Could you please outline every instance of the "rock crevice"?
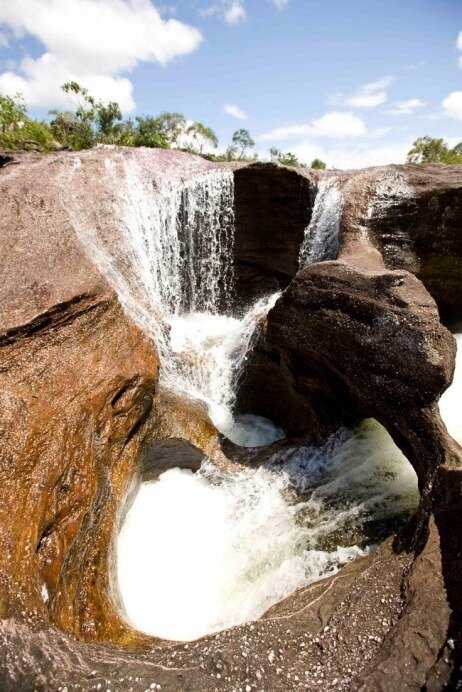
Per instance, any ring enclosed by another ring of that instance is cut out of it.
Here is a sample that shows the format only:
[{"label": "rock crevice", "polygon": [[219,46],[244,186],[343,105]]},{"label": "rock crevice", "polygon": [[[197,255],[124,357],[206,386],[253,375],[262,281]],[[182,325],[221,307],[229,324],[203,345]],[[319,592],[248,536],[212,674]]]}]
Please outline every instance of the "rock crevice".
[{"label": "rock crevice", "polygon": [[[338,424],[350,425],[371,415],[386,427],[417,472],[422,499],[417,516],[397,538],[386,541],[374,554],[350,564],[337,575],[295,593],[269,610],[260,621],[218,633],[188,645],[156,641],[134,630],[124,618],[113,574],[116,531],[143,475],[163,469],[165,448],[187,439],[192,446],[188,461],[193,467],[202,452],[224,468],[235,470],[205,412],[173,399],[158,387],[159,361],[155,346],[123,311],[118,298],[86,253],[62,197],[63,186],[72,185],[76,165],[90,205],[92,186],[100,215],[113,213],[101,181],[130,159],[158,184],[164,179],[186,180],[215,167],[202,159],[174,152],[101,148],[78,157],[70,152],[27,159],[0,169],[2,206],[0,239],[2,316],[0,350],[1,393],[0,512],[0,616],[1,685],[6,689],[93,688],[129,689],[135,677],[143,690],[160,683],[164,689],[309,689],[319,685],[341,689],[438,689],[460,679],[462,592],[460,584],[461,451],[445,429],[438,412],[438,398],[452,380],[455,342],[440,320],[438,307],[449,324],[461,318],[451,285],[460,290],[458,270],[461,254],[458,238],[461,177],[458,167],[425,168],[395,167],[343,174],[339,258],[298,269],[298,256],[305,229],[309,222],[319,173],[259,165],[235,167],[236,239],[235,245],[236,295],[242,303],[269,291],[285,290],[267,317],[241,380],[239,408],[270,417],[285,428],[290,438],[320,441]],[[450,258],[447,272],[442,267],[438,247]],[[440,241],[425,242],[436,225]],[[396,194],[396,176],[408,186]],[[110,241],[111,223],[106,218],[105,233]]]}]

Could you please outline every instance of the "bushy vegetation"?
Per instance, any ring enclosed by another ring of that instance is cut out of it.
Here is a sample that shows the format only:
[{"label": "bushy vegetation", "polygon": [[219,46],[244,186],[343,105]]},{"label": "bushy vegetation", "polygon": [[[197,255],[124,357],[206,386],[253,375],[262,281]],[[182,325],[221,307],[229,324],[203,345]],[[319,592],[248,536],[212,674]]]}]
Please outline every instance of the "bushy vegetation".
[{"label": "bushy vegetation", "polygon": [[430,163],[439,163],[462,164],[462,142],[459,142],[456,146],[451,148],[443,139],[437,139],[427,136],[423,136],[415,140],[412,147],[407,156],[407,162],[421,164]]},{"label": "bushy vegetation", "polygon": [[[240,129],[234,132],[231,144],[223,154],[215,154],[210,151],[218,148],[218,139],[214,130],[199,122],[188,121],[183,114],[175,112],[163,112],[156,117],[149,115],[137,116],[133,119],[124,119],[118,103],[112,102],[105,104],[95,98],[83,87],[73,80],[62,85],[63,91],[71,96],[75,102],[74,110],[51,110],[46,121],[31,118],[20,93],[13,97],[0,95],[0,148],[45,152],[63,149],[80,150],[89,149],[99,144],[111,144],[132,147],[173,148],[197,154],[214,161],[258,161],[258,154],[254,152],[255,143],[247,129]],[[292,167],[308,167],[291,152],[282,152],[276,148],[270,148],[271,160]],[[318,158],[311,163],[312,168],[326,168],[326,164]]]},{"label": "bushy vegetation", "polygon": [[0,95],[0,146],[11,149],[23,149],[28,150],[37,148],[43,151],[51,151],[54,147],[54,141],[49,123],[37,121],[29,118],[26,108],[22,99],[19,95],[14,98]]},{"label": "bushy vegetation", "polygon": [[[254,152],[255,143],[247,129],[240,129],[233,133],[231,144],[223,154],[215,154],[210,151],[218,148],[218,139],[214,130],[201,123],[187,120],[183,114],[175,112],[162,112],[156,117],[149,115],[137,116],[133,119],[124,119],[118,103],[112,102],[105,104],[91,96],[87,90],[75,82],[68,82],[62,85],[62,90],[75,99],[75,108],[71,111],[51,111],[47,120],[37,120],[29,116],[22,96],[18,94],[13,97],[0,95],[0,147],[32,151],[48,152],[65,148],[76,150],[88,149],[100,144],[113,144],[131,147],[174,148],[200,155],[214,161],[256,161],[259,155]],[[442,139],[423,136],[415,140],[407,156],[407,162],[419,164],[436,163],[462,164],[462,141],[452,148]],[[309,167],[292,152],[284,152],[273,146],[269,151],[271,161],[287,166],[305,168]],[[325,169],[327,163],[316,157],[310,164],[310,168]]]}]

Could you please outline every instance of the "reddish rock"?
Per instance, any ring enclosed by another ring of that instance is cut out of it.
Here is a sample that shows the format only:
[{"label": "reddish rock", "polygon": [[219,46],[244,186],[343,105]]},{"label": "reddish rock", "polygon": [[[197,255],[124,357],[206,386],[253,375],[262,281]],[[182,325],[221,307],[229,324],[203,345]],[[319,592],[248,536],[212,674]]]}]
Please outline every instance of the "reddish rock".
[{"label": "reddish rock", "polygon": [[[104,148],[81,154],[63,153],[42,157],[33,156],[1,167],[0,294],[3,309],[0,327],[1,416],[0,489],[0,677],[1,689],[148,689],[157,684],[166,690],[307,689],[441,689],[460,680],[461,623],[460,450],[446,433],[437,413],[436,402],[452,376],[454,343],[440,322],[435,304],[420,282],[400,265],[409,261],[409,249],[400,257],[396,232],[387,231],[387,241],[367,209],[377,172],[345,174],[340,260],[308,267],[296,275],[299,243],[310,215],[312,174],[273,167],[237,168],[237,264],[252,270],[239,276],[240,294],[249,297],[268,287],[290,285],[271,313],[258,345],[259,366],[250,373],[267,415],[293,424],[292,434],[324,436],[333,424],[373,415],[385,425],[416,468],[422,493],[419,515],[398,538],[387,540],[375,553],[348,565],[336,575],[301,590],[270,609],[261,620],[209,636],[188,645],[160,642],[135,631],[124,619],[113,575],[115,540],[121,518],[143,473],[162,461],[153,445],[187,437],[194,447],[226,462],[208,417],[191,412],[156,391],[159,364],[154,346],[123,312],[115,294],[82,248],[66,204],[74,199],[99,223],[109,243],[112,225],[107,162],[114,176],[126,160],[135,161],[157,186],[165,180],[182,181],[214,167],[202,159],[176,152]],[[456,172],[452,168],[438,183],[448,196]],[[439,225],[455,248],[452,222]],[[417,214],[424,238],[425,204]],[[427,178],[419,183],[428,191],[437,184]],[[453,202],[448,198],[439,208],[443,216]],[[396,271],[386,269],[379,250],[387,263],[396,262]]]}]

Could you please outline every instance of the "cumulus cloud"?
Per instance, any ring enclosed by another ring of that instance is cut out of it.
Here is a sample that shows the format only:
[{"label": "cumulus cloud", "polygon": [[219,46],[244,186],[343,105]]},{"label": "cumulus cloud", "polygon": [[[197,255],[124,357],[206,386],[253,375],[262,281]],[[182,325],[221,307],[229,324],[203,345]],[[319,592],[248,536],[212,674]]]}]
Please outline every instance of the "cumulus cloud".
[{"label": "cumulus cloud", "polygon": [[395,80],[390,75],[374,82],[364,85],[351,95],[339,94],[334,95],[330,100],[334,103],[341,103],[350,107],[357,108],[374,108],[386,102],[388,98],[387,87]]},{"label": "cumulus cloud", "polygon": [[462,121],[462,91],[456,91],[451,93],[443,100],[442,104],[444,111],[447,116],[455,118]]},{"label": "cumulus cloud", "polygon": [[[462,30],[460,33],[459,31],[457,42],[457,47],[461,52],[462,50]],[[462,69],[462,56],[459,56],[458,63],[460,69]]]},{"label": "cumulus cloud", "polygon": [[247,116],[243,110],[239,106],[232,104],[227,103],[223,107],[223,112],[237,119],[245,120]]},{"label": "cumulus cloud", "polygon": [[413,143],[411,139],[371,148],[367,142],[359,146],[355,141],[355,146],[345,145],[330,147],[325,147],[312,142],[303,142],[290,148],[300,160],[309,164],[315,158],[320,158],[327,163],[330,168],[338,168],[342,169],[359,168],[405,162],[407,154]]},{"label": "cumulus cloud", "polygon": [[229,24],[236,24],[245,19],[246,13],[244,6],[240,0],[234,0],[230,3],[228,3],[229,6],[224,8],[224,15],[225,21]]},{"label": "cumulus cloud", "polygon": [[[200,14],[204,16],[212,16],[214,15],[220,17],[230,25],[237,24],[246,19],[247,14],[245,4],[246,0],[216,0],[212,4],[199,10]],[[289,0],[270,0],[278,9],[282,9],[288,4]]]},{"label": "cumulus cloud", "polygon": [[134,106],[131,81],[119,74],[131,71],[141,62],[154,62],[164,65],[175,58],[196,50],[202,39],[200,31],[175,19],[163,19],[150,0],[15,0],[15,2],[0,2],[0,30],[3,36],[13,35],[17,40],[29,34],[45,45],[45,52],[37,59],[26,57],[21,63],[17,72],[0,73],[0,90],[5,91],[19,87],[30,106],[62,105],[64,98],[60,95],[59,86],[63,81],[74,79],[90,89],[99,98],[118,100],[125,111],[130,111]]},{"label": "cumulus cloud", "polygon": [[12,95],[18,93],[22,94],[27,104],[40,107],[59,107],[68,108],[74,105],[72,97],[61,90],[60,85],[69,80],[75,80],[85,86],[94,95],[105,102],[113,100],[118,102],[123,112],[131,112],[135,106],[133,95],[133,86],[129,78],[100,74],[95,74],[85,71],[70,70],[66,64],[51,53],[46,53],[37,59],[26,58],[20,62],[20,72],[7,71],[0,74],[0,92]]},{"label": "cumulus cloud", "polygon": [[277,128],[261,136],[260,140],[277,140],[279,141],[293,139],[304,136],[309,136],[325,138],[340,139],[347,137],[358,137],[367,135],[367,129],[364,121],[353,113],[349,112],[330,111],[326,113],[321,117],[313,120],[309,123]]},{"label": "cumulus cloud", "polygon": [[416,98],[395,102],[392,106],[388,111],[390,114],[399,116],[400,115],[406,115],[414,113],[415,110],[424,106],[425,106],[425,102]]},{"label": "cumulus cloud", "polygon": [[227,23],[231,25],[237,24],[246,19],[246,12],[244,4],[245,0],[217,0],[212,4],[199,10],[200,14],[204,16],[211,16],[215,15],[222,18]]}]

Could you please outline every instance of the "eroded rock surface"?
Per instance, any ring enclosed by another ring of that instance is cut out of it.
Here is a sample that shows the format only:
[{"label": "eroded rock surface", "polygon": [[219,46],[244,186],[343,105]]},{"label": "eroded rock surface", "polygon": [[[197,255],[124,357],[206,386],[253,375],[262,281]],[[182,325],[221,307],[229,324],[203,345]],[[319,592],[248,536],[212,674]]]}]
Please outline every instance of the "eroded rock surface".
[{"label": "eroded rock surface", "polygon": [[304,231],[310,220],[315,188],[315,176],[301,175],[296,171],[274,164],[253,164],[237,168],[234,175],[235,185],[235,199],[236,229],[234,253],[235,259],[236,291],[239,305],[261,296],[286,287],[298,270],[299,249],[303,239]]},{"label": "eroded rock surface", "polygon": [[[412,172],[416,193],[406,212],[397,203],[396,224],[369,201],[378,177],[393,175],[397,168],[344,174],[341,252],[338,260],[310,266],[297,273],[298,248],[311,212],[314,172],[300,173],[272,166],[235,169],[247,184],[236,197],[238,289],[243,298],[292,282],[267,318],[248,372],[247,398],[253,397],[253,409],[284,423],[292,436],[321,439],[335,425],[373,415],[386,427],[417,470],[423,500],[417,516],[396,539],[389,539],[373,554],[349,564],[336,575],[303,589],[269,610],[259,621],[227,630],[186,645],[158,641],[134,631],[124,619],[111,571],[117,529],[156,442],[181,439],[187,428],[195,446],[226,462],[206,415],[186,422],[184,409],[157,391],[159,361],[153,344],[125,314],[114,292],[81,245],[82,230],[74,227],[71,213],[76,205],[94,206],[82,219],[100,218],[105,240],[111,242],[111,201],[105,179],[133,160],[158,186],[164,179],[179,181],[214,168],[209,162],[176,152],[128,151],[103,148],[81,155],[65,153],[4,165],[0,171],[2,206],[0,239],[2,319],[0,327],[1,419],[0,547],[4,558],[0,567],[0,687],[16,690],[251,690],[288,689],[439,690],[460,680],[461,623],[460,450],[447,434],[437,412],[438,397],[452,379],[454,340],[440,323],[435,303],[415,275],[433,260],[414,263],[431,223],[436,223],[449,252],[458,257],[456,210],[461,180],[455,168]],[[421,231],[402,230],[406,215]],[[260,219],[253,238],[249,235],[254,212]],[[269,217],[264,197],[271,193],[273,200]],[[441,308],[445,302],[426,281]]]}]

